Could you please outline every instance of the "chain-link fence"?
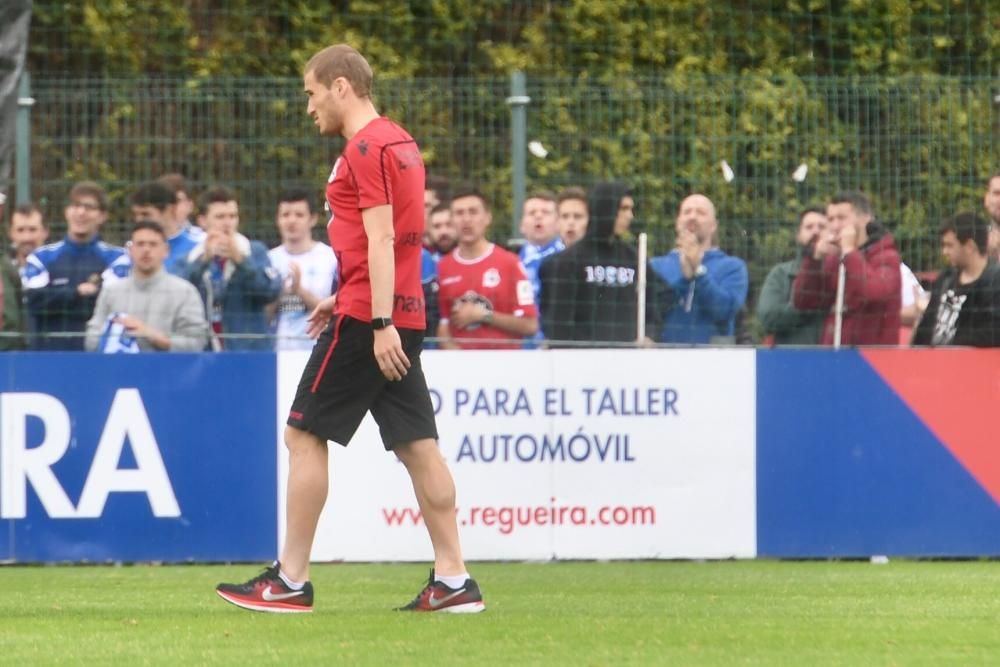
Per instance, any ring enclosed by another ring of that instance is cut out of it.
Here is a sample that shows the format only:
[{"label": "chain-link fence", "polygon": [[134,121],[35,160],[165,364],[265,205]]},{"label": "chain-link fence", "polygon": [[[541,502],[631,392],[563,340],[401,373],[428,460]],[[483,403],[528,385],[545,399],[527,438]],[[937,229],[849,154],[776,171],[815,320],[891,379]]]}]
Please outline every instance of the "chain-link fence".
[{"label": "chain-link fence", "polygon": [[[707,76],[624,79],[613,85],[564,79],[529,78],[528,137],[547,148],[547,157],[528,159],[528,188],[554,188],[612,178],[630,183],[636,196],[638,226],[650,233],[654,254],[672,246],[675,209],[685,194],[701,190],[715,202],[720,218],[721,246],[750,262],[752,283],[758,284],[767,267],[789,254],[797,211],[842,189],[862,189],[873,197],[877,217],[886,222],[898,240],[905,261],[917,270],[938,267],[937,226],[957,209],[980,210],[986,177],[996,166],[999,113],[991,80],[925,76],[888,80]],[[317,137],[306,114],[299,79],[71,79],[38,77],[33,90],[33,192],[57,229],[70,183],[87,177],[103,183],[113,197],[110,238],[120,241],[126,196],[139,183],[165,172],[181,171],[198,191],[213,183],[226,183],[240,193],[244,231],[271,244],[277,239],[272,217],[278,192],[291,184],[311,186],[318,196],[340,144]],[[480,185],[504,221],[510,217],[510,124],[507,79],[418,79],[382,82],[377,94],[379,109],[404,123],[422,146],[430,172]],[[493,232],[504,242],[511,225],[497,224]],[[803,163],[808,169],[800,181],[792,176]],[[732,169],[728,182],[722,160]]]},{"label": "chain-link fence", "polygon": [[997,170],[1000,90],[993,75],[1000,45],[995,3],[846,3],[746,2],[722,6],[708,1],[597,3],[579,1],[446,3],[330,3],[296,0],[271,3],[186,1],[179,3],[65,3],[36,0],[28,56],[33,75],[31,190],[59,238],[68,189],[77,179],[95,179],[111,193],[112,206],[105,236],[114,243],[125,241],[127,197],[137,184],[166,172],[183,172],[196,194],[216,182],[235,188],[240,197],[242,231],[272,247],[278,241],[274,217],[277,194],[289,185],[308,186],[317,198],[341,143],[318,138],[305,112],[299,70],[312,51],[335,40],[355,43],[376,65],[376,97],[379,110],[401,121],[421,144],[430,173],[479,185],[494,207],[493,238],[504,244],[515,225],[509,72],[517,68],[527,73],[527,138],[544,148],[529,155],[525,173],[529,190],[619,180],[631,185],[637,209],[632,231],[649,233],[651,258],[674,248],[677,204],[690,192],[706,193],[719,215],[719,246],[748,264],[747,330],[758,334],[751,314],[768,269],[793,255],[798,212],[842,189],[860,189],[873,199],[876,217],[891,230],[903,260],[917,272],[941,268],[938,225],[958,210],[981,211],[986,176]]}]

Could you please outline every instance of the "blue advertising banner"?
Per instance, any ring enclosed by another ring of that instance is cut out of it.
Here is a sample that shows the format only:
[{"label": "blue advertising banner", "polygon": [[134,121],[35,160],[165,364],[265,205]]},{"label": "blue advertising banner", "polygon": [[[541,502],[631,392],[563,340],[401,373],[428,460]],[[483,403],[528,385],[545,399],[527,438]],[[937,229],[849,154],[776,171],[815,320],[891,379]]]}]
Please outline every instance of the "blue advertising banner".
[{"label": "blue advertising banner", "polygon": [[[662,353],[662,371],[650,372],[653,355],[614,353],[614,361],[530,351],[522,362],[551,376],[518,370],[518,352],[470,361],[470,353],[438,353],[426,359],[438,407],[442,446],[465,493],[462,520],[469,552],[477,558],[523,558],[547,538],[554,508],[597,513],[560,527],[561,547],[543,552],[561,557],[749,557],[1000,556],[1000,452],[995,445],[995,406],[1000,405],[1000,350],[886,350],[760,350],[739,361],[704,351]],[[282,365],[272,353],[137,355],[64,353],[0,354],[0,562],[255,561],[273,558],[279,531],[280,410],[286,410],[304,358]],[[421,526],[391,521],[414,510],[409,483],[401,477],[389,496],[371,497],[371,512],[357,512],[368,468],[386,476],[404,473],[377,445],[333,450],[352,472],[335,484],[333,494],[349,492],[355,511],[336,515],[350,530],[320,530],[317,559],[421,559]],[[358,442],[379,443],[374,425],[366,421]],[[343,538],[329,545],[322,535],[357,535],[357,552]],[[494,525],[493,517],[520,517],[525,524]],[[621,512],[620,522],[601,523],[603,510]],[[540,460],[543,453],[567,453],[568,461]],[[634,378],[660,389],[629,390]],[[537,461],[528,434],[541,434]],[[727,387],[727,404],[717,403],[718,387]],[[557,468],[561,487],[545,487]],[[612,532],[616,551],[600,550]],[[480,370],[474,378],[462,371],[472,365]],[[525,486],[526,474],[542,481]],[[686,497],[702,488],[705,497]]]},{"label": "blue advertising banner", "polygon": [[277,524],[275,438],[276,367],[274,354],[235,354],[103,355],[68,353],[26,353],[0,355],[0,517],[4,531],[0,559],[19,562],[194,561],[260,560],[274,557]]},{"label": "blue advertising banner", "polygon": [[961,556],[1000,555],[1000,505],[996,499],[1000,466],[996,443],[995,410],[1000,403],[1000,351],[994,350],[778,350],[757,352],[757,552],[760,557],[865,557],[877,554],[908,556]]}]

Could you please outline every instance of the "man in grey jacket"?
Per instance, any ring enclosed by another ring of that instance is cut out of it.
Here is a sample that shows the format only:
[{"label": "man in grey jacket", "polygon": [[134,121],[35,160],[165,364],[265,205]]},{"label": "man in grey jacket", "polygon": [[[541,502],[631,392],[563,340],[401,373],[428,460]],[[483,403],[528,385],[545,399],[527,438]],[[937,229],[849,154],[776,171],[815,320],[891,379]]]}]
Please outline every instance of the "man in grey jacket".
[{"label": "man in grey jacket", "polygon": [[118,329],[123,337],[135,340],[140,351],[200,351],[205,349],[208,341],[208,326],[202,301],[196,289],[190,282],[167,273],[163,266],[170,250],[163,226],[151,221],[139,221],[133,228],[128,249],[132,264],[132,272],[128,277],[107,286],[100,292],[93,315],[87,325],[85,346],[88,351],[98,350],[109,329]]}]

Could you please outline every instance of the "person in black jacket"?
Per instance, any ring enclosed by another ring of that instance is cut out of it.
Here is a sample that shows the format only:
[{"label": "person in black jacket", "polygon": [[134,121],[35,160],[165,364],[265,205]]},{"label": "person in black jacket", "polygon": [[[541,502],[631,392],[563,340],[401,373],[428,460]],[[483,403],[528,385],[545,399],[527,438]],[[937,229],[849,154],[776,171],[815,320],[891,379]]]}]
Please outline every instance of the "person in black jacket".
[{"label": "person in black jacket", "polygon": [[938,278],[933,285],[929,302],[914,334],[913,345],[943,345],[993,347],[1000,347],[1000,266],[987,256],[988,222],[973,213],[961,213],[945,222],[941,229],[942,250],[950,265]]},{"label": "person in black jacket", "polygon": [[[634,200],[626,186],[620,183],[608,182],[593,186],[588,199],[589,223],[586,235],[581,241],[543,261],[539,271],[541,285],[540,308],[545,337],[555,345],[572,341],[594,343],[609,342],[636,342],[638,298],[636,283],[638,275],[638,258],[634,245],[621,239],[628,231],[633,218]],[[666,287],[652,271],[647,271],[646,308],[646,342],[656,340],[663,321]]]}]

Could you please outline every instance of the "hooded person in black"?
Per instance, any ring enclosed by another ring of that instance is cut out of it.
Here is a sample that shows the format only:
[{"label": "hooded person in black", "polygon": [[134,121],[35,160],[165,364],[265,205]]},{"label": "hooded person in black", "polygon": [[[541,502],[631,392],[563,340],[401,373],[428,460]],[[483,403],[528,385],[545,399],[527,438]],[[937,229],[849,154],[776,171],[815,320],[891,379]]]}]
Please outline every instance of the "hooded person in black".
[{"label": "hooded person in black", "polygon": [[[571,247],[544,260],[539,271],[541,285],[540,310],[545,338],[557,344],[561,341],[600,342],[635,342],[637,337],[637,299],[638,259],[635,247],[621,239],[631,221],[631,197],[627,187],[620,183],[610,182],[594,185],[587,200],[590,219],[586,236]],[[647,271],[646,310],[646,336],[655,341],[663,321],[662,304],[669,302],[665,297],[666,287],[652,271]]]}]

